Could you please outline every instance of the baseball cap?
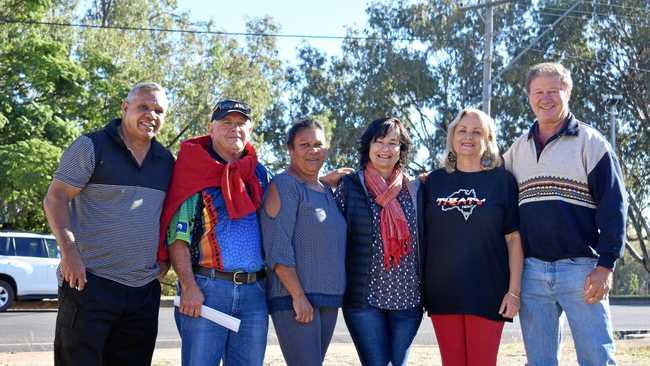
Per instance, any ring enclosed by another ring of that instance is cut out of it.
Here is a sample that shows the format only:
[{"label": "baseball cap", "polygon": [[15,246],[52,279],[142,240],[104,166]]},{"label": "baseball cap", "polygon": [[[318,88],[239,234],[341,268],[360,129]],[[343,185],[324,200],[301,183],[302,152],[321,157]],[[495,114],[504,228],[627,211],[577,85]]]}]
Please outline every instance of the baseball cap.
[{"label": "baseball cap", "polygon": [[234,112],[238,113],[250,120],[251,109],[249,105],[243,102],[234,100],[227,99],[218,102],[213,109],[211,121],[220,120],[224,118],[228,114]]}]

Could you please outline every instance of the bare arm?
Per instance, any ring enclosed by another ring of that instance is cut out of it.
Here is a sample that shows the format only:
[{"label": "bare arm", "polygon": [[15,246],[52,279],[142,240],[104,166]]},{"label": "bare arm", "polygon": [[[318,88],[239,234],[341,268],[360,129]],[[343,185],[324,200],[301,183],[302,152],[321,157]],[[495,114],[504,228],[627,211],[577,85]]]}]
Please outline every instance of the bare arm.
[{"label": "bare arm", "polygon": [[[295,320],[301,323],[310,323],[313,319],[313,308],[306,297],[294,267],[277,263],[273,269],[282,284],[288,291],[292,298],[293,308],[296,314]],[[275,184],[271,184],[268,189],[266,198],[264,204],[264,209],[269,216],[275,218],[280,212],[282,205],[279,193]],[[265,243],[268,245],[272,243]]]},{"label": "bare arm", "polygon": [[75,237],[70,225],[70,220],[69,203],[82,189],[55,179],[54,178],[48,189],[43,205],[46,217],[50,227],[57,241],[61,254],[61,270],[64,280],[68,282],[70,287],[75,288],[81,291],[85,287],[86,279],[86,269],[79,252],[75,244]]},{"label": "bare arm", "polygon": [[289,267],[281,264],[276,265],[274,270],[280,281],[290,294],[292,298],[293,307],[296,314],[295,320],[301,323],[310,323],[313,319],[313,308],[305,295],[295,270],[293,267]]},{"label": "bare arm", "polygon": [[513,318],[518,312],[520,304],[521,279],[523,268],[523,252],[520,235],[518,230],[504,236],[507,244],[510,278],[508,290],[504,297],[499,311],[501,315],[507,318]]},{"label": "bare arm", "polygon": [[181,290],[181,299],[179,308],[180,312],[186,315],[194,317],[200,316],[200,310],[204,301],[204,297],[196,282],[192,268],[191,259],[187,243],[181,240],[175,240],[169,248],[169,256],[173,267],[178,277]]}]

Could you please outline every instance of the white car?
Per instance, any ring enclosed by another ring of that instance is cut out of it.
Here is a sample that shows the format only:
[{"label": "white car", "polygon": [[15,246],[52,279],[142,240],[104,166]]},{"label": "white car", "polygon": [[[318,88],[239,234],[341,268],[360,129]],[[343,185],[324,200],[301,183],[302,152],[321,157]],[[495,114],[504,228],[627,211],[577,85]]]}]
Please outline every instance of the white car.
[{"label": "white car", "polygon": [[56,298],[58,293],[57,270],[60,260],[59,250],[54,236],[22,232],[0,231],[0,312],[4,311],[16,300],[26,300],[50,298]]}]

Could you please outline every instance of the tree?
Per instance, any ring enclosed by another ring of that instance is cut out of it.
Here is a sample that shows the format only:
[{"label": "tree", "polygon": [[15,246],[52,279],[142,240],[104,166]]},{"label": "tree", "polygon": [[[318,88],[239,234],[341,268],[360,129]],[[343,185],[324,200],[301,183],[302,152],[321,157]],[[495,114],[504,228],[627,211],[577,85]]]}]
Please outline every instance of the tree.
[{"label": "tree", "polygon": [[[71,142],[78,132],[69,108],[83,95],[83,84],[87,74],[76,62],[68,57],[69,39],[65,32],[49,32],[46,26],[4,23],[0,26],[0,74],[4,75],[0,82],[0,224],[8,223],[20,229],[44,230],[46,226],[41,207],[41,203],[62,148]],[[20,21],[31,21],[43,19],[49,8],[57,19],[65,19],[69,11],[62,3],[50,1],[4,1],[0,2],[0,19],[10,18]]]},{"label": "tree", "polygon": [[[205,133],[212,105],[219,98],[233,98],[245,100],[253,106],[253,118],[268,128],[255,140],[259,145],[271,134],[282,106],[279,102],[284,80],[282,66],[278,58],[276,44],[272,38],[250,37],[244,41],[206,33],[153,31],[132,29],[143,28],[193,30],[188,15],[177,12],[175,0],[94,0],[79,19],[74,18],[80,5],[76,2],[33,0],[0,0],[0,71],[4,76],[0,82],[0,155],[3,171],[0,175],[0,221],[24,230],[44,230],[46,226],[40,203],[55,170],[61,153],[78,134],[100,128],[120,115],[120,106],[128,91],[135,83],[146,80],[156,81],[165,86],[171,102],[166,125],[158,138],[162,143],[171,143],[177,148],[179,140]],[[270,18],[251,20],[247,27],[253,32],[275,32],[277,27]],[[81,23],[105,28],[80,28],[43,23],[48,22],[65,23]],[[204,28],[211,30],[214,26],[209,22]]]},{"label": "tree", "polygon": [[[289,73],[289,81],[300,87],[292,93],[293,113],[306,114],[328,111],[336,123],[332,140],[335,164],[354,165],[357,160],[353,149],[360,130],[375,117],[395,115],[407,121],[419,152],[411,165],[412,171],[435,168],[444,144],[446,126],[462,107],[481,105],[483,26],[478,10],[462,11],[451,1],[412,3],[394,1],[370,5],[368,9],[369,21],[363,30],[350,33],[342,48],[342,56],[328,59],[316,50],[306,47],[301,50],[300,65]],[[552,0],[535,2],[519,1],[496,7],[493,73],[493,115],[498,125],[500,146],[503,150],[529,128],[534,117],[529,109],[525,89],[526,71],[532,64],[545,61],[560,61],[572,71],[574,84],[571,102],[572,111],[582,120],[590,123],[604,133],[608,132],[609,116],[602,95],[622,94],[626,102],[620,117],[618,153],[624,167],[628,189],[636,199],[638,208],[630,213],[635,241],[643,253],[636,257],[650,270],[646,246],[650,232],[642,217],[650,202],[650,157],[648,107],[650,80],[650,23],[646,20],[650,12],[650,3],[640,0],[626,1],[625,5],[583,2],[572,9],[575,1]]]}]

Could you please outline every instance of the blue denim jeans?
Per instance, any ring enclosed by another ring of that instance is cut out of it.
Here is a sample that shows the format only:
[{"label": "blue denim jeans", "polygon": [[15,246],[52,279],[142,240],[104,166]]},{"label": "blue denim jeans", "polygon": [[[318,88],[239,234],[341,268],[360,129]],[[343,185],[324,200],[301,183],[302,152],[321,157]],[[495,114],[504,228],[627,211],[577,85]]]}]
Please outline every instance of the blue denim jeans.
[{"label": "blue denim jeans", "polygon": [[573,337],[579,365],[586,366],[616,365],[609,304],[608,300],[603,300],[595,304],[587,304],[584,300],[584,286],[586,277],[596,266],[597,260],[593,258],[573,258],[547,262],[534,258],[526,258],[522,279],[520,319],[523,337],[529,366],[558,366],[558,354],[562,336],[559,318],[565,312]]},{"label": "blue denim jeans", "polygon": [[249,366],[262,365],[266,347],[268,327],[268,312],[265,294],[265,284],[264,280],[251,284],[237,285],[230,281],[218,279],[211,279],[196,274],[196,281],[205,298],[204,305],[241,319],[239,331],[235,333],[211,321],[201,317],[193,318],[180,313],[176,307],[175,314],[176,323],[181,337],[181,353],[183,366],[193,366],[216,365],[223,359],[223,366]]},{"label": "blue denim jeans", "polygon": [[299,323],[295,320],[296,314],[293,310],[283,310],[272,312],[271,316],[281,350],[287,366],[321,366],[333,335],[336,324],[338,313],[338,308],[314,308],[314,319],[308,324]]},{"label": "blue denim jeans", "polygon": [[366,308],[344,308],[343,313],[345,321],[358,353],[360,359],[363,366],[401,366],[407,364],[408,354],[409,349],[421,322],[423,313],[420,307],[404,310],[384,310],[373,307]]}]

